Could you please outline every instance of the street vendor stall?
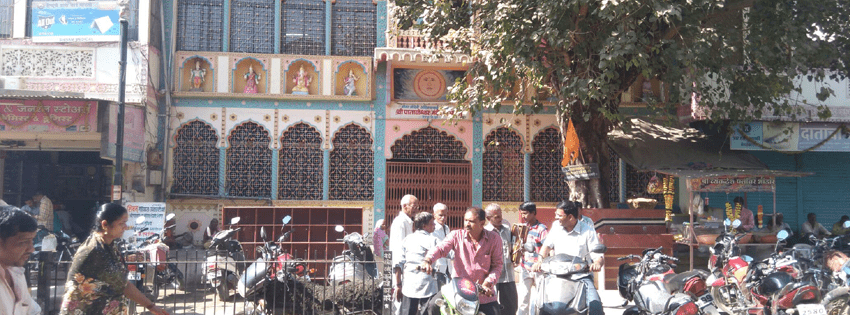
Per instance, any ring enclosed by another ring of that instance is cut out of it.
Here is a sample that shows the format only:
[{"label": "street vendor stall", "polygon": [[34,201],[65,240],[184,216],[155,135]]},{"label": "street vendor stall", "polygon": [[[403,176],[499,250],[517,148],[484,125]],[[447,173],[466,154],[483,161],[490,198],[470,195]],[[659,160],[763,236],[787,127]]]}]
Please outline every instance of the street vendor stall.
[{"label": "street vendor stall", "polygon": [[[776,177],[796,177],[812,175],[808,173],[768,170],[759,170],[736,171],[728,170],[662,170],[658,172],[685,179],[688,191],[689,200],[701,200],[702,196],[694,194],[717,192],[729,194],[735,192],[741,193],[760,192],[773,193],[773,202],[771,220],[774,220],[772,226],[776,227]],[[707,229],[700,233],[695,221],[694,214],[702,215],[704,211],[700,207],[698,202],[691,202],[688,225],[682,232],[683,237],[679,242],[689,246],[689,263],[693,270],[694,247],[700,245],[713,245],[714,241],[718,235]],[[749,244],[755,231],[749,231],[747,236],[741,239],[739,246],[743,247],[757,247],[762,246],[769,249],[774,245],[775,239],[771,240],[768,236],[758,240],[763,242]],[[757,212],[753,211],[756,227],[761,228],[764,223],[762,205],[758,205]],[[735,219],[740,217],[740,208],[731,209],[732,205],[726,202],[726,218]],[[715,217],[714,220],[706,220],[702,222],[716,222],[720,227],[723,217]],[[755,248],[750,250],[760,250]]]},{"label": "street vendor stall", "polygon": [[[809,173],[769,170],[766,165],[748,152],[730,150],[724,134],[710,136],[692,128],[678,128],[665,126],[639,119],[630,119],[628,128],[620,128],[609,133],[608,143],[618,156],[637,170],[657,172],[668,176],[664,189],[667,209],[672,209],[673,194],[670,185],[673,176],[685,181],[688,191],[689,201],[694,200],[694,194],[713,192],[760,192],[773,193],[773,204],[772,211],[776,214],[776,177],[795,177],[812,175]],[[688,232],[679,242],[689,246],[690,265],[693,269],[694,248],[698,245],[695,233]],[[696,209],[689,209],[688,226],[694,231],[694,213]],[[672,213],[668,210],[668,222],[672,220]],[[710,236],[705,236],[706,242],[715,240]]]}]

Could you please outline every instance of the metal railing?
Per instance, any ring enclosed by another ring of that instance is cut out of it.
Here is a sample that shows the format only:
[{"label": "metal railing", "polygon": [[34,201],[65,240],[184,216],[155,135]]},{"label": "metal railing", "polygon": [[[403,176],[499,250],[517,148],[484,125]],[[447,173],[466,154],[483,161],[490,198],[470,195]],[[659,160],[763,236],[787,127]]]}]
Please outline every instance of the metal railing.
[{"label": "metal railing", "polygon": [[[247,268],[258,261],[207,260],[207,253],[204,249],[170,250],[166,263],[176,265],[184,277],[183,287],[179,288],[175,285],[162,285],[155,291],[154,271],[146,271],[142,279],[142,291],[160,307],[174,314],[382,314],[384,309],[384,287],[389,288],[389,282],[384,282],[381,262],[365,262],[339,261],[335,267],[346,280],[330,281],[329,274],[334,267],[334,261],[320,260],[297,260],[304,268],[302,274],[293,269],[279,270],[278,274],[270,274],[275,270],[261,267],[256,274],[248,272],[248,276],[257,275],[261,285],[249,286],[263,289],[243,295],[234,286],[228,285],[223,297],[207,278],[205,268],[224,269],[229,264],[236,265],[239,271],[237,277],[243,276]],[[27,264],[27,281],[33,296],[41,306],[44,314],[58,314],[62,304],[67,276],[71,261],[64,258],[59,262],[57,253],[41,253]],[[145,308],[128,300],[129,314],[148,314]],[[376,263],[377,274],[375,278],[361,272],[366,263]],[[279,261],[259,261],[270,266]],[[307,257],[306,253],[299,253],[294,257]],[[285,271],[291,276],[277,277]],[[148,262],[148,270],[156,270]],[[138,265],[138,262],[128,262],[129,265]],[[343,253],[334,253],[334,257],[338,257]]]}]

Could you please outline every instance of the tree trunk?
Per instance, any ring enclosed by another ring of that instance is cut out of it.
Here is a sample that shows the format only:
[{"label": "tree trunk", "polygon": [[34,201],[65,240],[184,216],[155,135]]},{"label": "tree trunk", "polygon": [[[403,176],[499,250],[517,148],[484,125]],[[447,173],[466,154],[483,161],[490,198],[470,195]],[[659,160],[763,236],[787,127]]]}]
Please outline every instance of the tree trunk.
[{"label": "tree trunk", "polygon": [[570,189],[570,200],[581,202],[584,207],[595,208],[609,208],[608,196],[611,174],[610,155],[607,144],[607,134],[611,125],[604,116],[598,113],[592,113],[589,121],[584,121],[580,110],[573,110],[571,114],[558,109],[557,113],[559,125],[562,135],[566,134],[569,118],[573,118],[573,125],[580,141],[581,153],[575,164],[597,163],[601,174],[598,179],[568,182]]}]

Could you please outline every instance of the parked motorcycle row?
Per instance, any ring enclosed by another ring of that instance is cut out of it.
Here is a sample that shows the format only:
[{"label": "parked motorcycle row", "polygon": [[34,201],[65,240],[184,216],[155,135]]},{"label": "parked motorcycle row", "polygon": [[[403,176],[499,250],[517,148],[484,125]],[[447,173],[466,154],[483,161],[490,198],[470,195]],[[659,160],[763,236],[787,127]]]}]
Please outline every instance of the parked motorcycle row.
[{"label": "parked motorcycle row", "polygon": [[[840,237],[810,240],[814,245],[798,244],[786,249],[779,247],[789,236],[787,231],[779,231],[773,253],[759,261],[742,254],[738,242],[747,234],[736,232],[741,223],[738,219],[731,223],[728,219],[724,223],[724,232],[717,237],[715,245],[709,249],[711,253],[707,270],[697,270],[676,274],[673,270],[678,259],[662,254],[662,248],[644,250],[643,255],[629,255],[618,259],[630,261],[619,266],[617,286],[621,296],[628,302],[633,300],[635,305],[624,312],[625,315],[716,315],[722,312],[731,315],[850,315],[850,284],[847,280],[850,275],[850,263],[844,255],[833,255],[829,253],[847,244],[848,239]],[[850,227],[850,222],[846,222],[844,227]]]},{"label": "parked motorcycle row", "polygon": [[330,266],[326,283],[317,283],[310,278],[315,269],[309,268],[304,261],[283,250],[279,243],[287,241],[292,231],[284,231],[291,218],[287,216],[282,219],[281,236],[275,240],[270,238],[264,227],[259,230],[263,244],[256,248],[259,257],[247,266],[242,245],[233,238],[241,229],[232,227],[240,221],[239,216],[231,219],[229,229],[221,230],[211,237],[210,245],[207,251],[203,273],[209,289],[215,291],[218,299],[224,301],[230,299],[232,290],[251,304],[245,314],[271,314],[280,309],[299,314],[376,314],[381,311],[382,289],[373,253],[361,234],[356,232],[346,233],[342,226],[337,226],[336,231],[345,235],[342,240],[348,248],[341,255],[334,258]]}]

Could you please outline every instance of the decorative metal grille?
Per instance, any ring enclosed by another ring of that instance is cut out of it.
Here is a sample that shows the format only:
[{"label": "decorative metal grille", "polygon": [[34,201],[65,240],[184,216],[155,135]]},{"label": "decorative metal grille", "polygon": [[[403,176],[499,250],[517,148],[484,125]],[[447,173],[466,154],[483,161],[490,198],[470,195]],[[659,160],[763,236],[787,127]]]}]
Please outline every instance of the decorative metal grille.
[{"label": "decorative metal grille", "polygon": [[275,10],[275,4],[274,0],[231,0],[230,29],[230,51],[235,52],[264,53],[274,53],[274,38],[275,30],[274,26]]},{"label": "decorative metal grille", "polygon": [[0,38],[11,38],[13,33],[14,19],[14,0],[0,0]]},{"label": "decorative metal grille", "polygon": [[271,151],[269,147],[270,140],[268,132],[261,126],[253,122],[246,122],[234,129],[229,136],[230,146],[227,150],[226,185],[229,196],[250,197],[271,197]]},{"label": "decorative metal grille", "polygon": [[376,22],[376,6],[372,0],[337,0],[333,7],[332,41],[333,47],[332,51],[333,55],[354,56],[372,56],[375,48],[377,39]]},{"label": "decorative metal grille", "polygon": [[[644,197],[658,200],[658,204],[664,205],[664,199],[663,194],[648,194],[646,190],[648,184],[654,173],[638,171],[630,165],[626,163],[626,189],[628,197]],[[660,175],[658,179],[661,179]]]},{"label": "decorative metal grille", "polygon": [[333,200],[372,200],[374,193],[373,179],[374,167],[374,153],[372,149],[373,140],[367,130],[354,124],[348,124],[336,133],[333,139],[333,149],[330,154],[329,198]]},{"label": "decorative metal grille", "polygon": [[177,132],[174,154],[174,168],[173,172],[174,180],[172,188],[173,193],[183,194],[218,195],[219,175],[219,150],[216,146],[218,142],[217,132],[209,125],[200,121],[193,121],[180,128]]},{"label": "decorative metal grille", "polygon": [[223,38],[223,6],[224,0],[181,0],[177,2],[177,49],[183,51],[221,51]]},{"label": "decorative metal grille", "polygon": [[410,134],[404,136],[393,144],[391,148],[394,160],[424,160],[429,162],[434,161],[465,161],[465,156],[467,151],[462,142],[458,140],[453,136],[444,131],[443,132],[430,126],[414,131]]},{"label": "decorative metal grille", "polygon": [[609,202],[615,203],[619,203],[619,198],[620,194],[619,187],[619,174],[620,170],[619,157],[611,148],[606,145],[609,155],[609,160],[610,170],[608,190],[608,198]]},{"label": "decorative metal grille", "polygon": [[282,28],[281,41],[281,45],[282,53],[290,54],[321,55],[325,55],[325,20],[326,16],[325,9],[325,0],[288,0],[283,2],[281,21]]},{"label": "decorative metal grille", "polygon": [[532,144],[533,152],[531,155],[531,195],[533,201],[557,202],[569,198],[569,188],[564,179],[564,174],[562,173],[560,163],[563,157],[563,152],[562,137],[558,129],[551,127],[543,130],[536,135]]},{"label": "decorative metal grille", "polygon": [[484,140],[485,151],[483,155],[483,196],[484,200],[501,201],[523,201],[523,182],[524,174],[523,170],[524,162],[522,150],[523,145],[520,137],[516,132],[505,127],[501,127],[492,131]]},{"label": "decorative metal grille", "polygon": [[304,123],[298,123],[287,129],[281,138],[281,146],[279,158],[279,199],[292,200],[322,200],[323,170],[322,138],[319,132],[312,127]]},{"label": "decorative metal grille", "polygon": [[467,207],[472,203],[472,163],[433,163],[411,162],[399,162],[387,161],[386,186],[386,207],[385,218],[386,222],[392,222],[397,216],[401,209],[400,202],[404,195],[411,194],[417,197],[420,211],[431,211],[435,203],[442,203],[448,206],[447,224],[454,229],[463,228],[463,216]]}]

